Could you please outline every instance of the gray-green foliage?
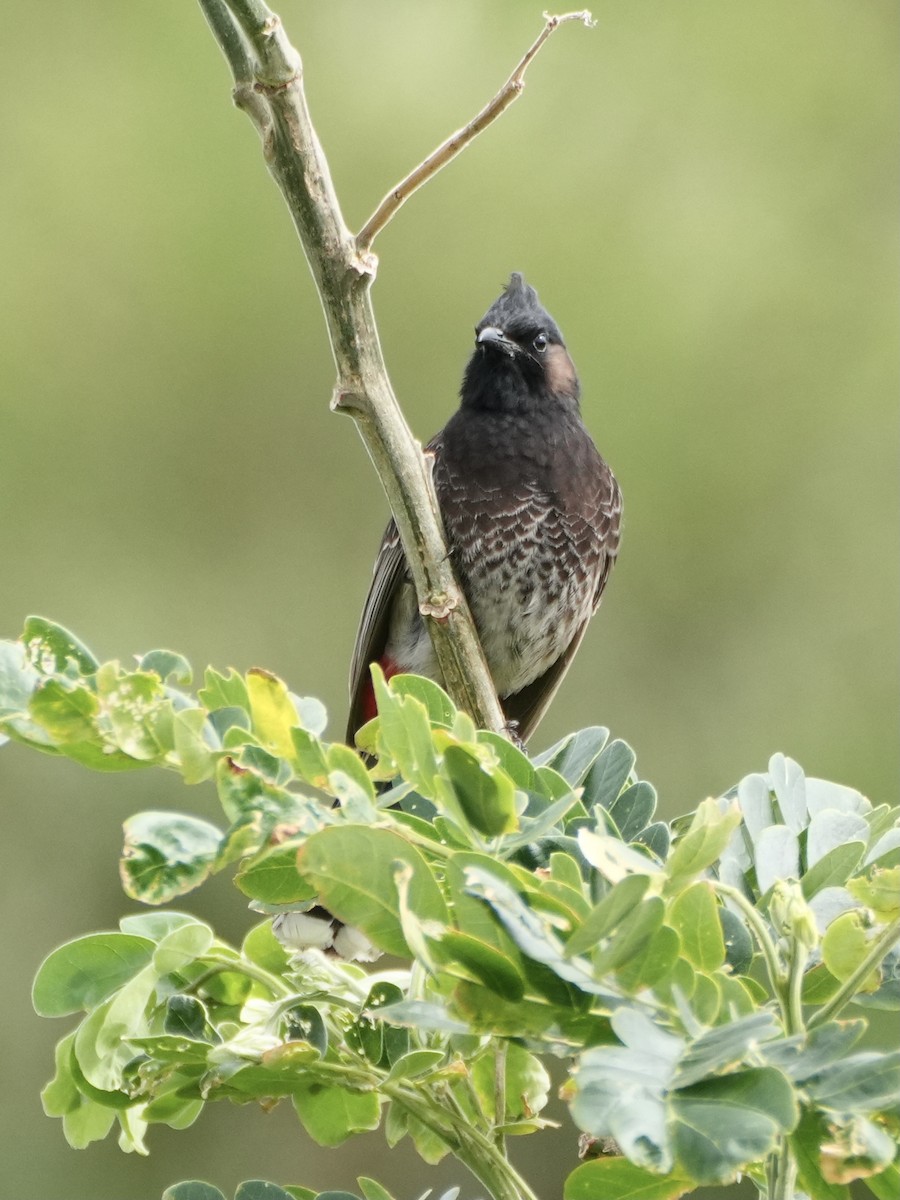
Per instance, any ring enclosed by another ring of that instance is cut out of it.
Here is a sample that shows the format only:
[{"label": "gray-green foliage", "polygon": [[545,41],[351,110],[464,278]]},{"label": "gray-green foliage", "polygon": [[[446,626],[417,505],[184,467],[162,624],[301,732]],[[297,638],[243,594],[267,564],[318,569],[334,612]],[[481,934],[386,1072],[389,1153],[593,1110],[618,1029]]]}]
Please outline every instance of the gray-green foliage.
[{"label": "gray-green foliage", "polygon": [[[427,1163],[454,1152],[498,1198],[533,1196],[502,1151],[505,1135],[539,1133],[550,1082],[544,1059],[563,1059],[572,1073],[564,1091],[585,1155],[566,1181],[565,1200],[626,1197],[666,1198],[749,1173],[768,1197],[789,1195],[793,1173],[813,1200],[845,1200],[851,1180],[864,1178],[878,1198],[895,1186],[900,1054],[855,1050],[865,1019],[838,1020],[845,1005],[900,1008],[900,834],[898,810],[875,806],[850,788],[809,778],[785,756],[669,827],[655,818],[656,792],[634,774],[635,753],[601,728],[582,729],[534,760],[497,735],[479,732],[436,685],[414,677],[374,678],[380,713],[359,735],[366,756],[324,740],[325,712],[265,671],[208,673],[194,697],[187,662],[166,651],[144,655],[133,669],[99,661],[65,629],[33,617],[19,642],[0,642],[0,729],[10,738],[103,771],[167,766],[190,783],[214,780],[224,813],[220,827],[180,813],[144,812],[126,821],[121,873],[126,894],[149,905],[167,904],[233,863],[238,887],[266,917],[235,949],[194,916],[158,909],[123,919],[120,930],[76,939],[49,954],[34,983],[34,1004],[43,1016],[84,1015],[57,1047],[55,1076],[43,1093],[45,1111],[61,1118],[69,1144],[80,1148],[118,1128],[122,1147],[145,1152],[145,1131],[156,1122],[183,1129],[213,1100],[292,1104],[309,1135],[326,1146],[383,1125],[389,1144],[409,1136]],[[310,950],[288,953],[273,934],[271,916],[322,904],[401,962],[365,969]],[[240,1187],[240,1200],[316,1194],[251,1180]],[[173,1200],[220,1196],[210,1185],[192,1181],[168,1189]],[[391,1200],[377,1182],[361,1179],[364,1200]],[[615,1138],[618,1154],[591,1157],[604,1138]]]}]

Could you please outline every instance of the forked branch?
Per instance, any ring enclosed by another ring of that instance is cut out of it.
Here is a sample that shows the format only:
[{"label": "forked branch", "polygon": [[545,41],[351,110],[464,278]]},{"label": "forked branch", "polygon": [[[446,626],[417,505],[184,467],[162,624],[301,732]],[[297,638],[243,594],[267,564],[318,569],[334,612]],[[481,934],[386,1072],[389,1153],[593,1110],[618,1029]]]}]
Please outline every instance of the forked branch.
[{"label": "forked branch", "polygon": [[385,368],[369,294],[378,262],[368,247],[409,195],[451,159],[505,110],[522,90],[525,70],[551,33],[563,22],[577,19],[589,24],[589,13],[574,13],[546,18],[545,26],[496,97],[475,119],[435,151],[388,195],[357,238],[344,222],[327,163],[310,118],[303,87],[301,57],[286,37],[280,19],[262,0],[198,0],[231,69],[235,103],[251,117],[262,139],[265,160],[289,207],[321,299],[337,371],[332,407],[353,417],[386,491],[448,692],[481,728],[503,731],[504,719],[466,601],[451,567],[429,467],[400,410]]}]

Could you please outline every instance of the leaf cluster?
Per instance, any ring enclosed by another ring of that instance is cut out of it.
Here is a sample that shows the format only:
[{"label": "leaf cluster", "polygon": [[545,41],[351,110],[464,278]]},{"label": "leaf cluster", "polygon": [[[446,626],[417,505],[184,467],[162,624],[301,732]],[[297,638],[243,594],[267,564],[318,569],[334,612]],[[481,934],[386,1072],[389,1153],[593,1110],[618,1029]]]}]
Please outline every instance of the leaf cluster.
[{"label": "leaf cluster", "polygon": [[[851,789],[809,778],[784,756],[670,826],[656,819],[656,791],[636,775],[634,751],[601,728],[585,728],[533,759],[498,735],[477,730],[436,685],[417,677],[374,678],[379,715],[358,736],[362,752],[324,739],[325,712],[264,671],[208,673],[194,697],[185,660],[166,651],[144,655],[133,670],[101,663],[61,627],[32,618],[20,643],[0,643],[0,726],[10,737],[102,770],[165,765],[190,783],[214,779],[225,819],[220,827],[179,813],[142,813],[126,822],[121,878],[128,894],[151,905],[167,903],[233,862],[237,886],[266,917],[233,949],[198,919],[166,910],[124,918],[119,930],[78,939],[48,956],[34,984],[35,1007],[45,1016],[84,1015],[60,1043],[44,1102],[76,1147],[105,1136],[117,1123],[122,1147],[143,1152],[151,1123],[183,1128],[212,1100],[292,1105],[309,1135],[326,1146],[382,1124],[389,1145],[409,1136],[427,1163],[453,1152],[497,1196],[531,1196],[502,1151],[505,1137],[538,1132],[549,1089],[548,1058],[562,1059],[571,1071],[564,1093],[586,1157],[566,1181],[565,1198],[671,1196],[749,1173],[772,1195],[777,1161],[788,1153],[813,1200],[844,1200],[851,1180],[865,1177],[877,1197],[889,1188],[897,1146],[900,1055],[854,1050],[866,1022],[837,1020],[845,1005],[899,1006],[900,850],[897,810],[874,806]],[[321,906],[393,959],[370,968],[341,961],[284,934]],[[613,1157],[593,1156],[609,1137],[617,1144]]]}]

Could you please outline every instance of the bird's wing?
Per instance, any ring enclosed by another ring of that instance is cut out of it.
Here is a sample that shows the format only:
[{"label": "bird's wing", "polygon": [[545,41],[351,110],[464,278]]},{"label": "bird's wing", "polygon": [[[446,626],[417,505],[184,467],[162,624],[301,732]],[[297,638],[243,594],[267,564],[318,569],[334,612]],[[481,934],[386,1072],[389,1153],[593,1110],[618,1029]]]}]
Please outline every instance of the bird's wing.
[{"label": "bird's wing", "polygon": [[[504,698],[501,702],[506,717],[515,727],[515,734],[525,743],[537,726],[554,697],[580,645],[590,620],[585,620],[577,630],[563,654],[539,677],[520,691]],[[607,470],[602,474],[594,518],[588,527],[591,538],[595,540],[595,551],[599,550],[593,608],[595,613],[617,555],[620,536],[622,505],[621,492],[613,475]]]},{"label": "bird's wing", "polygon": [[350,708],[347,731],[347,742],[352,745],[355,734],[363,722],[362,707],[364,689],[369,677],[369,665],[382,657],[387,639],[391,612],[396,594],[406,575],[407,567],[396,526],[392,518],[386,529],[374,567],[371,585],[364,605],[356,638],[350,673]]}]

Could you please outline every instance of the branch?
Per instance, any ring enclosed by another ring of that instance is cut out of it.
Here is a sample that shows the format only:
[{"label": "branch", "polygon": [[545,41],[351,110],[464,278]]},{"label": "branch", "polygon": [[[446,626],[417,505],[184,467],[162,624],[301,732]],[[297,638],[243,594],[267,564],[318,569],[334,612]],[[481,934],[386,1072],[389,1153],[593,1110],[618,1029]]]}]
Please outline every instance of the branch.
[{"label": "branch", "polygon": [[557,16],[546,15],[544,29],[516,66],[509,78],[492,100],[464,127],[449,137],[387,194],[357,236],[357,243],[362,253],[368,251],[377,236],[411,195],[462,151],[512,104],[524,90],[526,70],[545,42],[561,24],[577,19],[590,28],[594,23],[590,13],[586,10]]},{"label": "branch", "polygon": [[301,58],[285,35],[279,18],[260,0],[200,0],[201,7],[235,77],[235,102],[248,113],[261,135],[265,160],[289,207],[323,306],[337,372],[332,407],[353,417],[387,494],[448,692],[480,727],[502,732],[505,722],[465,598],[452,572],[428,463],[408,427],[391,388],[380,346],[369,293],[376,269],[376,258],[362,251],[343,220],[326,159],[311,121],[303,88]]}]

